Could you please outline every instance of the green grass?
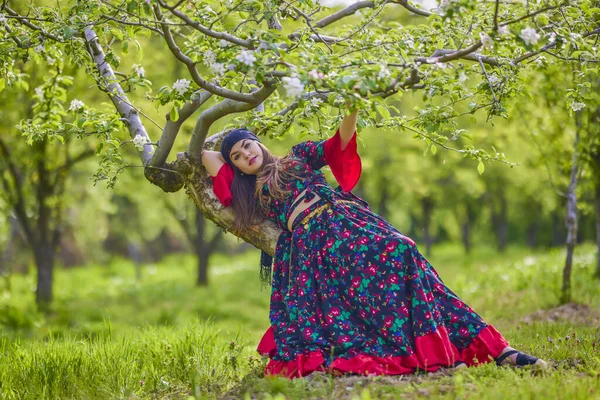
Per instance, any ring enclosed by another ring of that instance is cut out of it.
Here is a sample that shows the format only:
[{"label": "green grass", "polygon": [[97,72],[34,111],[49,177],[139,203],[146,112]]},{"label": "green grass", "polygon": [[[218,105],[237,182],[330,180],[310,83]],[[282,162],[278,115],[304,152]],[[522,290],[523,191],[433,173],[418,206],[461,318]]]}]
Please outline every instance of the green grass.
[{"label": "green grass", "polygon": [[[56,271],[54,310],[48,316],[38,313],[33,302],[34,275],[11,277],[11,292],[0,286],[0,398],[101,399],[190,398],[358,398],[468,398],[587,399],[600,398],[600,328],[591,324],[569,321],[525,323],[522,318],[536,311],[558,306],[564,251],[534,251],[513,247],[500,256],[490,249],[477,249],[468,257],[456,246],[436,247],[430,260],[450,288],[504,334],[514,346],[544,358],[551,364],[551,368],[542,374],[487,365],[451,373],[395,377],[333,377],[317,373],[306,379],[261,378],[265,360],[256,357],[255,346],[268,325],[269,289],[261,290],[257,271],[258,251],[236,257],[218,256],[211,260],[210,287],[195,287],[195,260],[190,256],[172,256],[158,264],[144,266],[141,281],[136,283],[134,265],[122,260],[109,265]],[[595,249],[589,245],[577,249],[573,277],[574,302],[589,305],[596,314],[600,309],[600,281],[594,278]]]}]

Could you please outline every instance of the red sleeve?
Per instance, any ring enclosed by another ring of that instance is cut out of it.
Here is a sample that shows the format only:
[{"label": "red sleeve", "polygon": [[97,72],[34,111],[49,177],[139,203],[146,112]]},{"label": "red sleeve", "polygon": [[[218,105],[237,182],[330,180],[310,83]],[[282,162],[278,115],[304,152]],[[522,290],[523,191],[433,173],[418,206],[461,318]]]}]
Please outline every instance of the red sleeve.
[{"label": "red sleeve", "polygon": [[223,164],[215,177],[211,176],[213,183],[213,190],[215,194],[222,204],[226,207],[230,205],[232,198],[230,190],[231,184],[233,182],[234,174],[233,170],[229,164]]},{"label": "red sleeve", "polygon": [[355,131],[345,150],[341,151],[341,137],[338,129],[335,135],[324,142],[324,154],[325,158],[341,188],[343,191],[350,192],[356,185],[360,177],[362,169],[362,163],[357,151],[357,136]]}]

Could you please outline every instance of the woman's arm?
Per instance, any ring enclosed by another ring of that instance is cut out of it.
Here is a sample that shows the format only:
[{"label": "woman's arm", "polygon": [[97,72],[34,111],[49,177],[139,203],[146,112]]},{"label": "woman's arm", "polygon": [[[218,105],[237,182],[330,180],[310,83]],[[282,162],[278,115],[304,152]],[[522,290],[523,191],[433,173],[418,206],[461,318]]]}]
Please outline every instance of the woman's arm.
[{"label": "woman's arm", "polygon": [[358,113],[358,109],[350,114],[346,114],[341,124],[339,129],[341,140],[341,150],[344,151],[348,145],[356,130],[357,119]]},{"label": "woman's arm", "polygon": [[206,151],[202,151],[201,156],[202,162],[210,176],[216,177],[218,173],[221,168],[225,163],[225,161],[222,156],[220,152],[216,151],[210,151],[204,150]]}]

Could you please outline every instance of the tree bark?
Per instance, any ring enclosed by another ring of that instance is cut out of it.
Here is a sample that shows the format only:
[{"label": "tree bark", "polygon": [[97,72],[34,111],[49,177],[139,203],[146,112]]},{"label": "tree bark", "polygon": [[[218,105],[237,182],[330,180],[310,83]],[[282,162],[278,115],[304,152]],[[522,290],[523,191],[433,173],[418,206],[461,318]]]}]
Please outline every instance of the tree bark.
[{"label": "tree bark", "polygon": [[37,279],[36,302],[41,311],[46,311],[53,299],[53,293],[52,289],[54,261],[55,250],[50,242],[41,240],[37,243],[33,243],[34,255],[37,268]]},{"label": "tree bark", "polygon": [[209,250],[207,245],[205,236],[206,226],[205,219],[200,209],[196,209],[195,223],[196,227],[195,248],[198,266],[197,275],[197,286],[208,286],[208,266]]},{"label": "tree bark", "polygon": [[566,217],[565,222],[567,230],[566,248],[567,252],[563,274],[563,279],[561,291],[561,303],[564,304],[571,301],[571,277],[573,257],[575,247],[577,238],[577,200],[575,191],[577,184],[578,162],[579,129],[577,129],[574,144],[574,152],[572,158],[572,163],[570,173],[570,182],[567,194],[567,200]]}]

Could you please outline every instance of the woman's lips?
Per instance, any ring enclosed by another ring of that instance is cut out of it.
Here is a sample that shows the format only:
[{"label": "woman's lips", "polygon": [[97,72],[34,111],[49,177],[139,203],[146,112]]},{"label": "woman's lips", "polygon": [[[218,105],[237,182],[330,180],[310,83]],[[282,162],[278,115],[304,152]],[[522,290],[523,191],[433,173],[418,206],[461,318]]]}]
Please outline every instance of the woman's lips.
[{"label": "woman's lips", "polygon": [[252,165],[255,161],[257,157],[256,155],[255,157],[254,157],[250,160],[249,165]]}]

